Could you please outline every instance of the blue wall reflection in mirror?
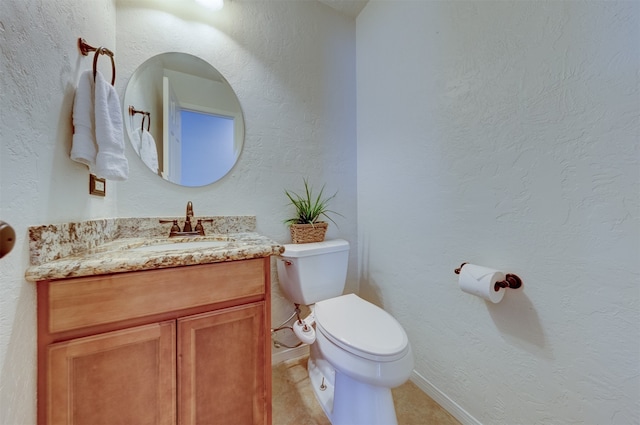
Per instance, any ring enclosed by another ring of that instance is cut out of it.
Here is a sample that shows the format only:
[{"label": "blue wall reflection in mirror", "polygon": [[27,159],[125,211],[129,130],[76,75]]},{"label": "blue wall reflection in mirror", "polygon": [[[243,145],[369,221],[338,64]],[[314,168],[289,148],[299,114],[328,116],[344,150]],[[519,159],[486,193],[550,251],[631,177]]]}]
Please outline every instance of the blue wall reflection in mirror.
[{"label": "blue wall reflection in mirror", "polygon": [[181,113],[182,127],[182,159],[180,184],[187,186],[201,186],[217,180],[224,176],[234,165],[236,158],[234,150],[234,119],[231,117],[182,109]]}]

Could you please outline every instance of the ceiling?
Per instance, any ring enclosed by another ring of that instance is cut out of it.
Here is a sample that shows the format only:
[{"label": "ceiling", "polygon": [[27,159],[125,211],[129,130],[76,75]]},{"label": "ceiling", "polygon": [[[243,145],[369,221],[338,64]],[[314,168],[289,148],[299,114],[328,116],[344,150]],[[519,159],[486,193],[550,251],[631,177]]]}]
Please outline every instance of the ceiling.
[{"label": "ceiling", "polygon": [[341,13],[355,19],[360,12],[364,7],[367,4],[368,0],[317,0],[335,9]]}]

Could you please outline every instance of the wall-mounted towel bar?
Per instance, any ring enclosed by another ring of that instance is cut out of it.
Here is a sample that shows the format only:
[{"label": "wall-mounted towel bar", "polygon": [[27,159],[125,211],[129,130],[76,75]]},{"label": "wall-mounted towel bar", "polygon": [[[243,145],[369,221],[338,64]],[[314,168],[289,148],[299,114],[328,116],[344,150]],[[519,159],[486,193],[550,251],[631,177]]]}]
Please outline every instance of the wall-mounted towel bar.
[{"label": "wall-mounted towel bar", "polygon": [[142,114],[143,116],[141,125],[141,129],[144,129],[145,119],[146,117],[147,121],[147,131],[150,131],[150,112],[148,112],[140,110],[135,109],[131,104],[129,107],[129,114],[130,116],[134,116],[136,114]]},{"label": "wall-mounted towel bar", "polygon": [[97,70],[97,63],[99,55],[105,55],[109,56],[111,60],[112,70],[112,76],[111,85],[114,85],[116,76],[116,68],[115,64],[114,53],[110,50],[106,48],[102,47],[94,47],[88,44],[83,38],[78,38],[78,45],[82,55],[87,56],[89,52],[95,52],[93,62],[93,71],[94,81],[96,76]]}]

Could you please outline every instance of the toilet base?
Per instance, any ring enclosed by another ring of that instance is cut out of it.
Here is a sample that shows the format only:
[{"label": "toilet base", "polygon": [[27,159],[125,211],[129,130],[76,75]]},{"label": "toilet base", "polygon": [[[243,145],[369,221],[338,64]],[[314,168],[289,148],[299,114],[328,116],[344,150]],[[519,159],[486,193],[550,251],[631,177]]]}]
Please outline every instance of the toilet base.
[{"label": "toilet base", "polygon": [[355,380],[336,370],[324,358],[314,356],[314,343],[311,347],[311,353],[308,363],[308,370],[310,379],[315,395],[325,414],[333,425],[397,425],[396,413],[390,388],[378,387]]},{"label": "toilet base", "polygon": [[311,356],[308,361],[308,370],[310,381],[314,391],[316,398],[321,406],[326,416],[330,419],[333,410],[334,396],[334,392],[335,372],[331,366],[325,361],[321,359],[316,361]]},{"label": "toilet base", "polygon": [[376,387],[353,379],[346,375],[336,371],[336,380],[335,385],[333,413],[330,419],[333,425],[397,425],[396,415],[390,388]]}]

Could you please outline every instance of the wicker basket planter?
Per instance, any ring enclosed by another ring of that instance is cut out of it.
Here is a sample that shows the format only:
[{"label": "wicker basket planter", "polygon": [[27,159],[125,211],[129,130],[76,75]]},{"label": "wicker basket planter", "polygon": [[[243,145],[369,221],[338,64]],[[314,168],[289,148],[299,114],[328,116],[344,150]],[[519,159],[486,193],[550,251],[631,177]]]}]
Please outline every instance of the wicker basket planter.
[{"label": "wicker basket planter", "polygon": [[324,241],[328,225],[328,222],[317,222],[313,224],[291,224],[290,227],[291,239],[294,244],[300,244]]}]

